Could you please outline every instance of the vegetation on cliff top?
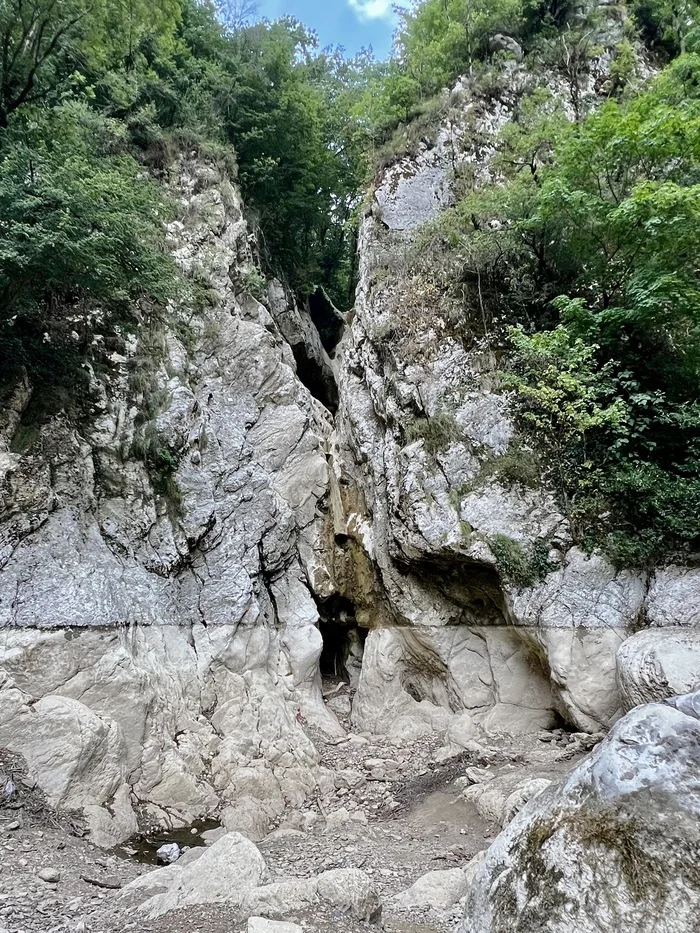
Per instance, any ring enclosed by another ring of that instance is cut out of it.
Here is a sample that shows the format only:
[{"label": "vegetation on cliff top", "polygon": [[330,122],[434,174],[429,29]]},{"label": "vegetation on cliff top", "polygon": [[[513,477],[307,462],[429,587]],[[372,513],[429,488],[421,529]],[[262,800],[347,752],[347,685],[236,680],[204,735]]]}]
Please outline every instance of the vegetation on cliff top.
[{"label": "vegetation on cliff top", "polygon": [[362,65],[333,52],[317,54],[315,36],[292,18],[248,25],[235,15],[240,5],[215,6],[194,0],[129,0],[0,0],[0,225],[0,369],[7,384],[24,368],[35,384],[74,387],[86,361],[97,363],[96,336],[112,351],[141,318],[141,301],[155,308],[178,292],[178,276],[166,253],[164,222],[171,213],[162,188],[153,179],[181,152],[199,151],[236,172],[255,223],[263,265],[300,293],[317,283],[325,285],[342,307],[350,302],[352,224],[348,223],[359,191],[361,154],[346,131],[350,109],[345,98],[354,95]]},{"label": "vegetation on cliff top", "polygon": [[[608,99],[582,94],[600,47],[597,42],[602,21],[596,11],[552,41],[546,25],[534,40],[524,19],[519,32],[527,56],[541,57],[545,48],[566,54],[552,70],[569,83],[569,94],[558,98],[547,86],[532,87],[516,101],[513,117],[501,134],[487,172],[457,176],[458,203],[421,232],[423,262],[432,263],[454,301],[463,302],[464,333],[471,341],[478,331],[501,356],[504,388],[510,391],[521,428],[541,452],[547,480],[556,488],[577,540],[588,547],[601,547],[620,565],[645,565],[666,557],[696,552],[700,543],[700,295],[698,273],[700,214],[700,57],[692,52],[698,43],[695,4],[677,8],[658,3],[633,5],[634,19],[619,16],[620,37],[602,89]],[[644,35],[668,65],[653,82],[636,79],[639,36]],[[576,74],[568,73],[576,51]]]}]

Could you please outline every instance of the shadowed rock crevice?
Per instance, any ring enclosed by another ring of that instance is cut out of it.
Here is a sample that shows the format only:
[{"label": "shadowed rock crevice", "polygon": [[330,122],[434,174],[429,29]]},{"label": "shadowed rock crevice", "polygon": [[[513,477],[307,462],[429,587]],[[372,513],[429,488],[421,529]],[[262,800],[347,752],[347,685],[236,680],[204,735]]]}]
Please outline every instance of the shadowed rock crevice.
[{"label": "shadowed rock crevice", "polygon": [[337,386],[333,372],[327,357],[316,354],[306,343],[300,342],[291,346],[297,368],[297,374],[300,380],[312,394],[316,398],[333,414],[337,411],[339,399]]},{"label": "shadowed rock crevice", "polygon": [[319,286],[309,297],[307,301],[308,311],[312,321],[319,333],[322,344],[327,353],[332,356],[343,334],[346,324],[344,315],[336,308],[323,287]]},{"label": "shadowed rock crevice", "polygon": [[367,631],[357,624],[356,607],[349,599],[336,594],[324,602],[319,604],[319,628],[323,641],[323,647],[319,662],[320,672],[323,679],[340,679],[353,686],[357,686],[362,664],[362,660]]},{"label": "shadowed rock crevice", "polygon": [[[309,308],[298,306],[293,297],[287,294],[281,283],[274,281],[269,284],[267,296],[269,310],[279,330],[291,349],[295,360],[298,378],[315,397],[332,413],[337,412],[339,397],[334,369],[326,348],[326,343],[334,348],[341,334],[336,332],[338,326],[345,326],[342,317],[332,327],[333,313],[340,314],[321,290],[322,298],[314,299],[319,290],[308,300]],[[310,312],[313,297],[316,316],[323,327],[324,337]]]},{"label": "shadowed rock crevice", "polygon": [[413,577],[422,589],[434,591],[460,609],[459,624],[502,626],[509,624],[511,620],[500,575],[494,567],[457,554],[451,555],[426,554],[410,560],[396,560],[396,567],[402,575]]}]

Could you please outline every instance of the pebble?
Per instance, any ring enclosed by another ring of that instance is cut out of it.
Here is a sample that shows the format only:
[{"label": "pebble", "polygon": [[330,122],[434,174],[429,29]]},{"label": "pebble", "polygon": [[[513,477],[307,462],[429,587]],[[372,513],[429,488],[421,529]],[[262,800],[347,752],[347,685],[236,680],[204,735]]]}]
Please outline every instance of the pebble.
[{"label": "pebble", "polygon": [[170,843],[162,845],[158,848],[156,854],[158,862],[162,864],[171,864],[178,860],[182,854],[180,847],[177,843]]}]

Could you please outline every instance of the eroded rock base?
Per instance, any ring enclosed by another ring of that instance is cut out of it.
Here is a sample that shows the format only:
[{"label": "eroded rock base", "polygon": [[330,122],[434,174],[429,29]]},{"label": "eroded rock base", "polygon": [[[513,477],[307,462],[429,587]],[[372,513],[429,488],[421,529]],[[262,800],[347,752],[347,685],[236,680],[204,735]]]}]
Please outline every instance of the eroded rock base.
[{"label": "eroded rock base", "polygon": [[[224,829],[209,835],[211,856],[192,849],[172,868],[160,869],[97,848],[81,835],[83,825],[38,804],[17,775],[16,809],[0,807],[0,926],[32,933],[117,933],[128,929],[146,933],[170,933],[174,929],[227,933],[245,933],[250,917],[298,923],[306,933],[370,933],[382,926],[390,933],[444,933],[455,928],[469,881],[485,851],[517,807],[512,790],[537,780],[544,783],[564,775],[580,758],[588,739],[557,732],[516,740],[502,738],[448,757],[438,736],[398,747],[354,732],[341,741],[301,726],[318,749],[319,764],[334,774],[336,790],[289,811],[279,827],[255,846]],[[243,851],[252,873],[245,891],[237,883],[241,872],[229,872],[222,864]],[[37,872],[46,867],[56,870],[58,882],[42,881]],[[207,885],[196,884],[197,865],[207,867]],[[217,870],[230,880],[217,887]]]}]

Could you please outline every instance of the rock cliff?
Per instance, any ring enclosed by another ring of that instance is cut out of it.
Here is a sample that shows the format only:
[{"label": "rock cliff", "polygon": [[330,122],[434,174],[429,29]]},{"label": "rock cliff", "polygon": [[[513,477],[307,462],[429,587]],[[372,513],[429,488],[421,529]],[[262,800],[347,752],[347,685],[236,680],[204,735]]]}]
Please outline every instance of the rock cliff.
[{"label": "rock cliff", "polygon": [[0,529],[0,744],[22,753],[53,805],[86,809],[96,838],[106,843],[129,836],[137,826],[132,804],[157,821],[180,825],[225,807],[229,823],[258,836],[291,800],[301,800],[325,778],[296,717],[339,729],[321,702],[318,662],[322,646],[312,588],[324,592],[324,537],[328,471],[325,443],[333,425],[329,412],[300,381],[292,348],[275,319],[317,335],[307,354],[327,371],[329,362],[308,314],[292,305],[274,282],[262,303],[245,286],[254,264],[238,191],[213,165],[186,158],[171,171],[170,183],[181,217],[169,226],[170,245],[180,267],[205,300],[183,302],[161,317],[144,314],[143,331],[116,355],[108,380],[93,376],[93,408],[80,424],[61,412],[39,425],[32,418],[38,393],[29,383],[18,387],[3,417],[0,451],[2,522]]},{"label": "rock cliff", "polygon": [[[503,65],[508,92],[488,100],[465,80],[447,98],[436,137],[383,171],[361,225],[356,305],[347,324],[320,290],[302,307],[258,272],[238,190],[214,165],[191,156],[171,168],[168,183],[180,213],[169,229],[170,246],[193,292],[162,315],[144,309],[142,330],[112,353],[109,374],[92,372],[91,409],[78,419],[62,410],[39,420],[39,390],[26,382],[16,387],[0,425],[0,745],[21,754],[53,806],[85,810],[95,841],[105,845],[128,838],[144,820],[177,827],[218,813],[228,829],[260,840],[285,811],[333,788],[339,778],[321,763],[309,730],[341,738],[345,732],[322,695],[321,673],[345,677],[356,690],[351,713],[354,729],[404,742],[446,735],[449,749],[465,750],[477,736],[533,734],[559,725],[583,734],[609,729],[625,708],[697,687],[695,666],[677,669],[678,645],[697,642],[699,573],[670,565],[645,574],[623,571],[577,548],[551,488],[513,468],[531,455],[516,430],[489,345],[458,335],[449,312],[411,258],[421,246],[421,226],[449,203],[461,166],[478,172],[532,77],[518,61]],[[604,54],[586,92],[592,96],[607,66]],[[566,95],[550,75],[549,90]],[[662,631],[683,626],[683,637]]]},{"label": "rock cliff", "polygon": [[[549,74],[535,76],[513,60],[503,66],[502,90],[495,100],[477,91],[466,78],[444,100],[443,119],[435,134],[383,172],[364,217],[360,238],[360,276],[354,317],[339,351],[340,405],[332,441],[334,472],[344,505],[341,547],[361,580],[346,570],[345,587],[369,631],[354,712],[358,728],[410,736],[446,727],[453,715],[467,713],[488,732],[531,732],[559,721],[588,732],[611,727],[630,692],[618,693],[615,654],[625,638],[638,627],[698,626],[699,572],[669,565],[648,573],[617,570],[600,555],[587,555],[574,545],[569,526],[546,482],[525,474],[533,453],[516,429],[499,382],[497,359],[487,340],[470,339],[455,323],[455,311],[440,293],[423,253],[437,247],[426,240],[425,228],[450,202],[461,171],[468,168],[478,186],[498,134],[513,116],[518,98],[539,86],[567,102],[567,84]],[[597,59],[584,92],[592,102],[610,66],[610,48]]]}]

